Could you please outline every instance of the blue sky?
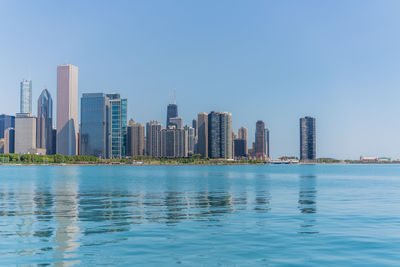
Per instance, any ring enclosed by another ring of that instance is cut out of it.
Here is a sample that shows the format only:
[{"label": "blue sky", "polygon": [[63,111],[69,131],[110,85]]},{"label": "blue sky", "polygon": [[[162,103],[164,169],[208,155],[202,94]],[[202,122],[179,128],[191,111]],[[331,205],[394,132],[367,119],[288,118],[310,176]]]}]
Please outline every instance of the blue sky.
[{"label": "blue sky", "polygon": [[357,158],[361,155],[400,157],[399,123],[400,105],[400,34],[399,1],[266,1],[44,1],[0,1],[0,93],[0,113],[14,114],[19,110],[19,81],[30,76],[33,82],[34,109],[36,110],[36,101],[45,84],[56,99],[56,66],[66,62],[79,66],[79,94],[86,92],[117,92],[128,99],[128,116],[143,123],[155,118],[165,125],[166,107],[172,98],[172,91],[176,89],[180,115],[187,124],[200,112],[215,110],[232,112],[235,132],[241,126],[248,127],[250,138],[253,139],[256,120],[264,120],[271,133],[271,152],[273,157],[284,155],[299,155],[299,118],[306,115],[317,118],[317,157]]}]

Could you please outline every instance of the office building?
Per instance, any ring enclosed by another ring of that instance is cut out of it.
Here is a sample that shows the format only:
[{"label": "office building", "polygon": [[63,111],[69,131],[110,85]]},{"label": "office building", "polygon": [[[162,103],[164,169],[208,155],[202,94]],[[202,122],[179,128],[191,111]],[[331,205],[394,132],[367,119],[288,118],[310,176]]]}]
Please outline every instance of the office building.
[{"label": "office building", "polygon": [[114,93],[110,94],[106,94],[109,99],[110,107],[110,122],[111,144],[111,149],[110,154],[111,158],[122,158],[126,157],[127,143],[127,99],[121,99],[119,94]]},{"label": "office building", "polygon": [[4,150],[5,152],[5,139],[4,138],[0,138],[0,154],[5,154]]},{"label": "office building", "polygon": [[57,66],[57,127],[56,152],[59,154],[72,156],[77,154],[78,150],[78,98],[78,67],[70,64]]},{"label": "office building", "polygon": [[238,129],[238,139],[244,140],[245,144],[244,143],[245,149],[245,154],[248,155],[248,129],[244,127],[242,127]]},{"label": "office building", "polygon": [[255,142],[255,155],[257,159],[265,159],[266,149],[265,126],[264,122],[260,120],[256,122]]},{"label": "office building", "polygon": [[32,114],[32,81],[30,80],[22,80],[20,84],[20,113],[28,113]]},{"label": "office building", "polygon": [[15,129],[13,128],[9,128],[4,131],[4,153],[7,154],[11,153],[15,153]]},{"label": "office building", "polygon": [[198,128],[197,149],[197,153],[201,155],[203,158],[207,158],[209,156],[208,153],[208,117],[207,113],[203,112],[198,114],[198,121],[197,119],[198,124]]},{"label": "office building", "polygon": [[270,159],[270,133],[269,129],[265,129],[266,145],[266,158],[269,159]]},{"label": "office building", "polygon": [[194,129],[194,134],[197,139],[198,133],[198,121],[197,119],[193,119],[192,122],[192,126]]},{"label": "office building", "polygon": [[316,133],[315,118],[309,117],[307,116],[303,118],[300,118],[300,159],[304,161],[316,160]]},{"label": "office building", "polygon": [[187,125],[184,127],[185,133],[186,131],[187,141],[187,145],[188,155],[192,155],[195,154],[195,130],[194,128]]},{"label": "office building", "polygon": [[15,116],[12,116],[3,114],[1,115],[0,116],[0,138],[4,138],[4,131],[9,128],[14,128],[15,126]]},{"label": "office building", "polygon": [[173,125],[170,120],[171,118],[175,118],[178,117],[178,107],[175,102],[174,104],[169,104],[167,108],[167,120],[166,127],[171,126],[169,125]]},{"label": "office building", "polygon": [[222,112],[212,111],[208,116],[208,147],[209,157],[212,158],[233,159],[233,155],[232,134],[232,115],[226,112]]},{"label": "office building", "polygon": [[101,158],[110,158],[110,138],[109,107],[110,109],[109,99],[104,93],[86,93],[82,95],[81,102],[81,118],[80,141],[80,154],[94,156]]},{"label": "office building", "polygon": [[246,141],[243,139],[235,139],[234,142],[234,155],[236,159],[240,159],[245,157],[247,156],[246,149]]},{"label": "office building", "polygon": [[53,124],[53,105],[51,96],[48,90],[44,89],[39,97],[38,102],[37,125],[37,129],[36,127],[37,132],[36,137],[37,139],[36,144],[37,148],[46,149],[46,153],[50,155],[55,154],[55,152],[53,149],[53,140],[52,136]]},{"label": "office building", "polygon": [[176,118],[170,118],[170,125],[167,126],[174,126],[178,129],[182,129],[183,127],[183,122],[182,118],[178,117],[174,117]]},{"label": "office building", "polygon": [[15,153],[21,154],[34,153],[33,151],[36,150],[36,117],[31,116],[31,114],[27,113],[17,113],[15,120]]},{"label": "office building", "polygon": [[171,158],[182,158],[188,156],[187,143],[187,137],[185,129],[177,129],[173,124],[166,129],[161,130],[162,157]]},{"label": "office building", "polygon": [[127,130],[128,136],[128,151],[127,149],[128,156],[132,157],[144,155],[145,151],[145,126],[139,123],[135,123],[132,119],[129,121],[128,128],[128,132]]},{"label": "office building", "polygon": [[158,158],[162,156],[161,131],[162,128],[160,123],[156,121],[151,121],[147,123],[146,124],[146,151],[147,155],[152,157],[154,158]]}]

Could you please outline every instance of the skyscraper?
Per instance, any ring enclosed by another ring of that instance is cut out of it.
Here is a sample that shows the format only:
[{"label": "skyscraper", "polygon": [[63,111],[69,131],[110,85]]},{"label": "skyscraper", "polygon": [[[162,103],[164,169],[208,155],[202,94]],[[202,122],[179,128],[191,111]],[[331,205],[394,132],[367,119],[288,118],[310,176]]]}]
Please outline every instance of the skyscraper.
[{"label": "skyscraper", "polygon": [[147,123],[146,124],[146,151],[147,155],[152,157],[157,158],[162,156],[161,141],[161,128],[162,128],[160,123],[156,121],[151,121]]},{"label": "skyscraper", "polygon": [[17,113],[15,121],[15,153],[21,154],[34,153],[36,150],[36,117],[32,117],[30,113]]},{"label": "skyscraper", "polygon": [[208,117],[207,113],[203,112],[198,114],[198,134],[197,149],[197,153],[201,154],[202,158],[206,158],[209,156],[208,151]]},{"label": "skyscraper", "polygon": [[4,138],[4,131],[9,128],[14,128],[15,126],[15,116],[12,116],[3,114],[1,115],[0,116],[0,138]]},{"label": "skyscraper", "polygon": [[162,147],[161,149],[162,153],[162,157],[171,158],[178,158],[187,157],[188,153],[187,146],[187,135],[185,129],[178,129],[173,125],[165,129],[161,130],[161,141]]},{"label": "skyscraper", "polygon": [[20,113],[28,113],[32,114],[32,81],[30,80],[22,80],[20,84]]},{"label": "skyscraper", "polygon": [[9,128],[4,131],[4,153],[6,154],[11,153],[15,153],[15,132],[14,128]]},{"label": "skyscraper", "polygon": [[47,89],[44,89],[39,97],[38,102],[37,125],[36,129],[37,133],[36,134],[36,138],[37,148],[46,149],[46,153],[50,155],[55,154],[55,151],[52,150],[53,146],[52,134],[53,124],[53,105],[51,96]]},{"label": "skyscraper", "polygon": [[265,129],[266,143],[266,158],[269,159],[270,159],[270,134],[269,129]]},{"label": "skyscraper", "polygon": [[256,122],[255,142],[255,155],[257,159],[265,159],[266,149],[265,126],[264,122],[260,120]]},{"label": "skyscraper", "polygon": [[83,155],[89,155],[104,158],[109,158],[110,138],[109,109],[109,99],[104,93],[84,93],[81,99],[81,117],[80,146],[80,153]]},{"label": "skyscraper", "polygon": [[166,127],[171,126],[169,125],[173,125],[170,121],[171,118],[175,118],[178,117],[178,106],[175,104],[169,104],[167,108],[167,120]]},{"label": "skyscraper", "polygon": [[127,99],[121,99],[119,94],[113,93],[107,94],[110,104],[110,118],[111,148],[111,152],[110,156],[113,158],[122,158],[126,156],[127,142]]},{"label": "skyscraper", "polygon": [[212,111],[208,116],[208,138],[209,158],[216,158],[233,159],[233,154],[232,147],[233,149],[232,138],[232,117],[230,113],[224,112],[220,112]]},{"label": "skyscraper", "polygon": [[128,128],[128,151],[127,149],[128,156],[134,157],[135,156],[144,155],[145,149],[145,132],[144,125],[143,125],[139,123],[135,123],[132,119],[129,121]]},{"label": "skyscraper", "polygon": [[247,154],[245,150],[246,146],[245,145],[246,143],[244,139],[235,139],[234,142],[234,155],[236,159],[239,159],[247,156]]},{"label": "skyscraper", "polygon": [[244,140],[244,146],[245,152],[244,152],[247,156],[248,154],[248,132],[247,128],[243,127],[242,127],[238,129],[238,139]]},{"label": "skyscraper", "polygon": [[193,155],[195,152],[195,130],[194,128],[187,125],[184,127],[185,133],[186,131],[187,141],[187,145],[188,153],[189,155]]},{"label": "skyscraper", "polygon": [[56,149],[58,154],[60,154],[72,156],[77,154],[78,144],[77,140],[78,136],[78,67],[70,64],[66,64],[57,67],[57,128]]},{"label": "skyscraper", "polygon": [[182,118],[178,117],[173,117],[175,118],[170,118],[170,125],[167,126],[169,126],[173,125],[176,126],[177,129],[182,129],[183,127],[183,122]]},{"label": "skyscraper", "polygon": [[307,116],[303,118],[300,118],[300,159],[306,161],[311,160],[315,160],[316,158],[316,133],[315,118],[309,117]]}]

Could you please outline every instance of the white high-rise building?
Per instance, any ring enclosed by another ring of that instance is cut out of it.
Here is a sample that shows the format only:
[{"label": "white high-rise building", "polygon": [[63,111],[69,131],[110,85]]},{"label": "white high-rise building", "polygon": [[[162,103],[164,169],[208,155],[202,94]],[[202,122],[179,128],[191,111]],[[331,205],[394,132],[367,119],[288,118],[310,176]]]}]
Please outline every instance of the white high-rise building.
[{"label": "white high-rise building", "polygon": [[28,113],[32,114],[32,81],[30,80],[22,80],[20,84],[20,113]]},{"label": "white high-rise building", "polygon": [[58,154],[73,156],[77,154],[78,142],[77,143],[78,131],[78,67],[70,64],[57,66],[57,127],[56,150]]}]

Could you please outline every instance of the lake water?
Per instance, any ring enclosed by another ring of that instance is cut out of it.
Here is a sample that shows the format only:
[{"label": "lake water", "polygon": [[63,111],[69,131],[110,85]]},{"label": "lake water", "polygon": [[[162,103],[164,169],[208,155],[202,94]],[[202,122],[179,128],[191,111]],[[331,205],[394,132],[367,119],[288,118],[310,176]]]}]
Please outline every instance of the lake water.
[{"label": "lake water", "polygon": [[0,166],[0,266],[18,265],[95,266],[99,265],[116,266],[146,265],[151,266],[265,266],[285,265],[298,266],[353,266],[357,265],[384,266],[400,266],[400,165],[335,165],[297,166],[66,166]]}]

